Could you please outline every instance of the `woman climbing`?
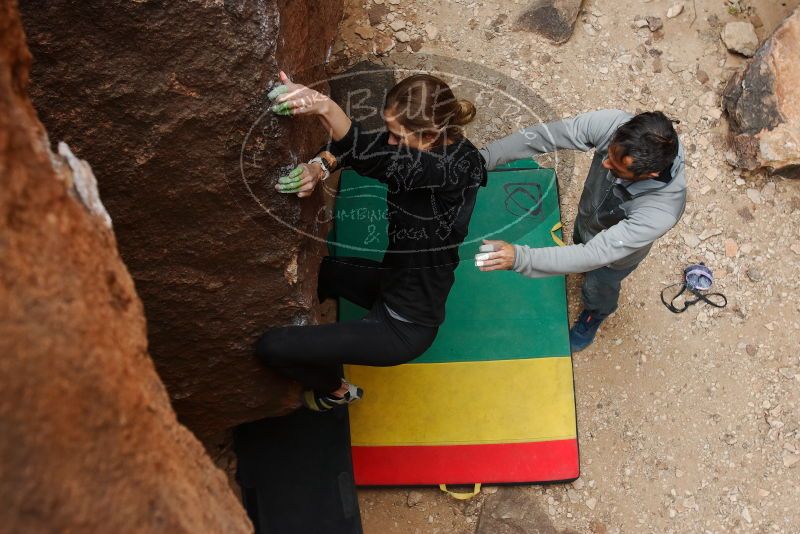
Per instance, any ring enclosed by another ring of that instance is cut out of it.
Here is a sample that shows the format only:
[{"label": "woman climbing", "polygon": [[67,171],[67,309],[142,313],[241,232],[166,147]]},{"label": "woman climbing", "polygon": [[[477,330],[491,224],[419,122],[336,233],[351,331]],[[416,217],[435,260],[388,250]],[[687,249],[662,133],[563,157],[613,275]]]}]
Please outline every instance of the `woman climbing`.
[{"label": "woman climbing", "polygon": [[325,95],[292,81],[281,71],[281,85],[270,93],[275,114],[291,116],[317,116],[333,140],[314,158],[278,180],[277,191],[305,197],[335,169],[347,167],[387,185],[388,247],[381,262],[358,258],[324,257],[318,279],[318,298],[343,297],[371,311],[361,320],[310,326],[294,326],[271,329],[257,343],[257,355],[267,365],[298,382],[306,389],[296,404],[320,411],[354,402],[362,396],[362,391],[341,378],[341,364],[389,366],[405,363],[422,354],[431,345],[444,318],[445,303],[459,262],[458,248],[466,236],[479,185],[486,185],[485,165],[476,148],[466,138],[461,127],[475,118],[475,107],[468,101],[456,99],[448,84],[432,75],[420,74],[405,79],[388,91],[383,112],[385,131],[368,132]]}]

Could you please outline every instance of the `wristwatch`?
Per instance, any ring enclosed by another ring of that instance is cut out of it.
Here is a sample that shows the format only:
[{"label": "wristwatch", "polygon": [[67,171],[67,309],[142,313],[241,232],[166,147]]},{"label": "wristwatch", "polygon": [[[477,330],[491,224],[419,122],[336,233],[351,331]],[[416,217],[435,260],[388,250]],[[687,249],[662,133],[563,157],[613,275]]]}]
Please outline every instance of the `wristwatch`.
[{"label": "wristwatch", "polygon": [[330,171],[327,163],[322,157],[318,156],[308,161],[309,166],[314,163],[318,163],[322,167],[324,174],[321,181],[325,181],[330,175]]}]

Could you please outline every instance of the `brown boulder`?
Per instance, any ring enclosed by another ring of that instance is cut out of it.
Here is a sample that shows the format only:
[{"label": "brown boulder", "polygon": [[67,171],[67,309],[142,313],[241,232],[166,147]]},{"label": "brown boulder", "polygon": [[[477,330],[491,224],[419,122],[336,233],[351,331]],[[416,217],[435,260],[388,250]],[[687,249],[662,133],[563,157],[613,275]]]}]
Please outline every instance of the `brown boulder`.
[{"label": "brown boulder", "polygon": [[50,153],[46,134],[25,94],[30,60],[14,1],[0,0],[0,311],[0,494],[2,531],[24,533],[65,532],[250,532],[250,524],[221,471],[216,469],[195,437],[177,422],[165,390],[148,355],[143,312],[130,277],[117,252],[89,165],[74,158],[64,144],[61,148],[64,158]]},{"label": "brown boulder", "polygon": [[571,37],[583,0],[535,0],[515,22],[514,29],[520,31],[529,31],[543,36],[557,44],[565,43]]},{"label": "brown boulder", "polygon": [[221,2],[131,2],[127,0],[52,0],[25,3],[22,14],[35,60],[32,76],[32,97],[46,127],[92,164],[100,177],[100,191],[113,220],[122,256],[132,273],[146,310],[151,352],[180,419],[203,438],[241,422],[277,413],[286,385],[261,367],[251,353],[256,336],[269,326],[315,322],[315,295],[317,263],[324,250],[325,226],[316,221],[322,195],[302,200],[277,194],[271,185],[293,164],[309,159],[326,138],[315,119],[292,120],[271,115],[264,93],[275,83],[280,68],[306,84],[325,78],[321,66],[335,37],[342,1],[237,0]]},{"label": "brown boulder", "polygon": [[736,166],[752,170],[765,167],[784,175],[791,176],[800,174],[800,8],[783,22],[757,52],[745,69],[730,80],[723,94],[723,106],[729,119],[731,150],[729,161]]}]

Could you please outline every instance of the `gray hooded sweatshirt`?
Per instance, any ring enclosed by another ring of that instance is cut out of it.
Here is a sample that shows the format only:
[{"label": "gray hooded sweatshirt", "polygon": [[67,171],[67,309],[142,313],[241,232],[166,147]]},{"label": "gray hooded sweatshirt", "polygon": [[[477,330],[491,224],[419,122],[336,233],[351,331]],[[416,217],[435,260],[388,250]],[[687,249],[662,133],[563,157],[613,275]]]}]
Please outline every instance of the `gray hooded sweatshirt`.
[{"label": "gray hooded sweatshirt", "polygon": [[686,183],[684,169],[684,150],[682,144],[670,170],[661,174],[668,182],[652,179],[632,182],[616,179],[613,174],[602,166],[611,140],[617,128],[632,118],[631,114],[618,110],[600,110],[579,115],[573,118],[532,126],[490,144],[480,150],[488,171],[508,161],[531,157],[561,149],[595,150],[594,155],[579,204],[579,212],[575,222],[575,234],[581,243],[563,247],[532,248],[524,245],[514,245],[515,255],[514,270],[529,277],[536,278],[573,273],[586,272],[606,266],[618,270],[634,267],[646,257],[653,242],[663,235],[677,223],[684,211],[686,200]]}]

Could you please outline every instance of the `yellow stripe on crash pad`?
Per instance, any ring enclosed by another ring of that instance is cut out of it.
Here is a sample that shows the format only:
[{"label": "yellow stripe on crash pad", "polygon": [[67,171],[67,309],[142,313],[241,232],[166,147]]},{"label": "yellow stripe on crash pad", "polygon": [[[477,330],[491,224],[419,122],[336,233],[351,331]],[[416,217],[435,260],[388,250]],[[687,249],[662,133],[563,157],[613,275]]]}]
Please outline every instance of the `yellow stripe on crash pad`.
[{"label": "yellow stripe on crash pad", "polygon": [[415,364],[386,367],[346,366],[347,379],[365,390],[364,399],[350,406],[351,437],[353,446],[490,444],[574,439],[576,430],[571,359],[567,357]]}]

